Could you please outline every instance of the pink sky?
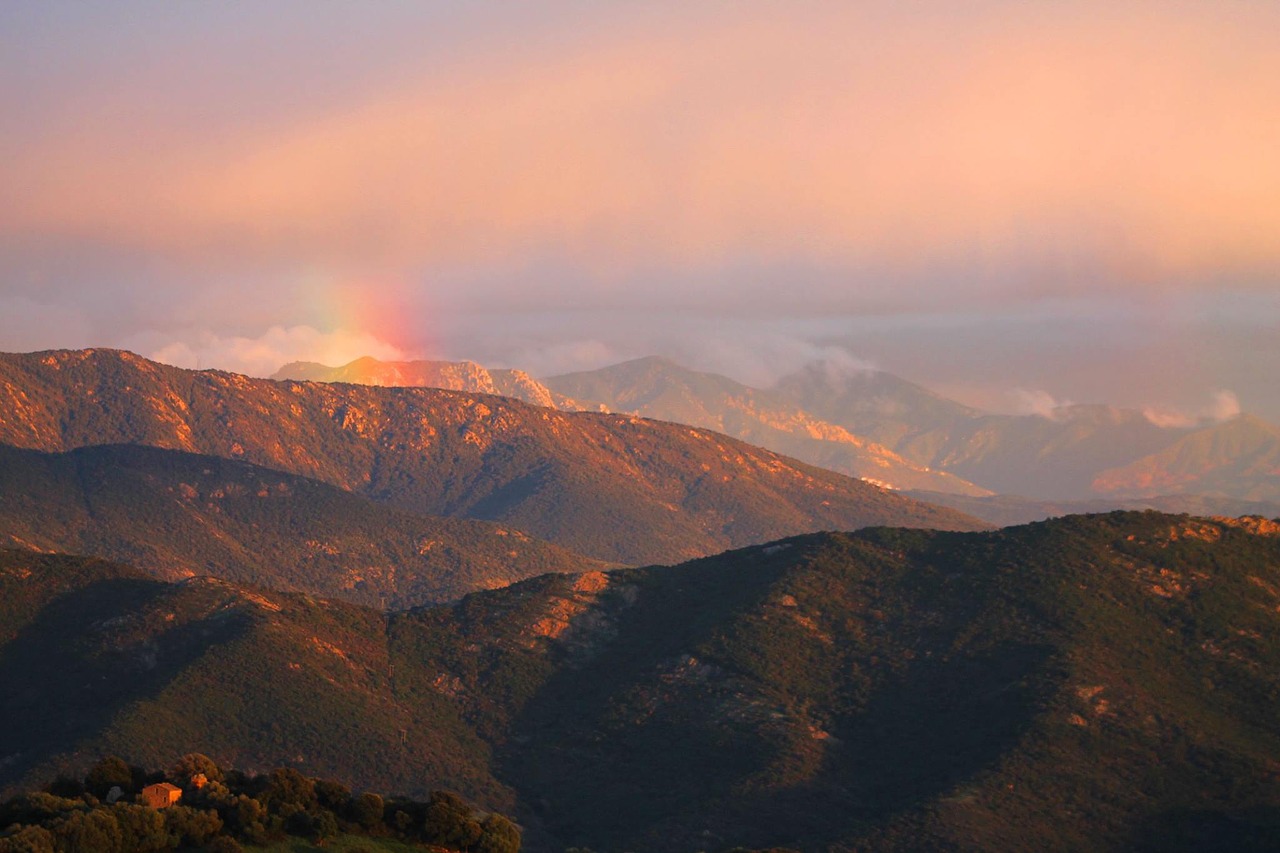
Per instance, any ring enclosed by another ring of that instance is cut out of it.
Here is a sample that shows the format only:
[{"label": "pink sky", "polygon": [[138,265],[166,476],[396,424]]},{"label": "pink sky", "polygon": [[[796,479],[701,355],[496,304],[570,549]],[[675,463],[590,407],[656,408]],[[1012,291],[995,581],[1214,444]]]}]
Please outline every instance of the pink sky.
[{"label": "pink sky", "polygon": [[[0,12],[0,104],[8,118],[0,147],[1,349],[112,343],[254,371],[274,357],[380,352],[565,364],[656,350],[734,366],[719,335],[754,335],[792,353],[836,343],[885,366],[961,389],[963,377],[927,367],[968,346],[969,394],[1117,395],[1134,404],[1196,405],[1227,389],[1264,411],[1280,412],[1249,364],[1277,353],[1242,348],[1280,314],[1280,8],[1265,2],[858,3],[546,4],[333,4],[277,3],[245,8],[147,3],[10,5]],[[1102,345],[1115,356],[1107,365],[1047,357],[1035,328],[1061,308],[1082,352]],[[998,368],[1021,352],[1035,372]],[[1132,376],[1111,376],[1120,357]]]}]

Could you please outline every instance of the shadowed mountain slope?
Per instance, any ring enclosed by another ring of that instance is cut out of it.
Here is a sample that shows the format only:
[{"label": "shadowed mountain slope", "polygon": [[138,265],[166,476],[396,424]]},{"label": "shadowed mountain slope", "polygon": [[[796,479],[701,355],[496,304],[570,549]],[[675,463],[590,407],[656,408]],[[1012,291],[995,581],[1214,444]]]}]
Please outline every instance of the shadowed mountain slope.
[{"label": "shadowed mountain slope", "polygon": [[1099,494],[1093,488],[1097,472],[1170,445],[1180,437],[1181,431],[1157,426],[1140,413],[1106,406],[1071,406],[1054,410],[1050,415],[990,415],[956,425],[943,433],[926,433],[908,440],[906,452],[930,452],[934,464],[963,476],[970,476],[1000,493],[1027,494],[1048,499],[1082,499]]},{"label": "shadowed mountain slope", "polygon": [[66,769],[78,774],[101,754],[117,754],[158,767],[202,744],[224,764],[261,772],[277,766],[316,767],[359,787],[424,793],[436,782],[477,794],[492,808],[513,801],[487,770],[487,750],[444,697],[434,694],[403,700],[398,696],[386,643],[384,615],[369,608],[197,578],[175,584],[156,581],[129,567],[87,558],[0,549],[0,720],[0,789],[20,781],[27,789]]},{"label": "shadowed mountain slope", "polygon": [[204,574],[233,581],[340,598],[377,607],[401,608],[459,598],[468,592],[550,572],[600,569],[608,566],[493,523],[422,516],[378,504],[330,485],[242,462],[136,445],[107,445],[54,454],[0,446],[0,544],[89,555],[128,562],[165,581]]},{"label": "shadowed mountain slope", "polygon": [[[810,850],[1029,849],[1178,849],[1188,828],[1228,824],[1227,838],[1278,837],[1280,727],[1269,707],[1280,694],[1280,647],[1273,629],[1280,600],[1280,524],[1260,521],[1207,521],[1152,513],[1070,518],[982,535],[884,530],[802,537],[682,566],[530,582],[408,617],[396,630],[407,639],[417,630],[422,657],[457,680],[449,684],[481,731],[498,732],[503,779],[527,797],[526,822],[556,842],[602,849],[698,850],[712,841]],[[451,635],[480,649],[464,657],[436,652]]]},{"label": "shadowed mountain slope", "polygon": [[712,432],[631,417],[588,413],[562,413],[504,398],[432,389],[270,381],[211,371],[197,372],[167,367],[123,351],[87,350],[0,356],[0,442],[53,452],[96,444],[142,444],[241,460],[319,480],[420,513],[497,521],[595,558],[628,564],[667,562],[802,531],[855,528],[875,524],[974,529],[985,525],[954,511],[922,504],[841,475],[805,465]]},{"label": "shadowed mountain slope", "polygon": [[601,851],[787,846],[806,851],[1025,850],[1269,850],[1280,840],[1280,645],[1274,627],[1280,602],[1280,524],[1259,519],[1213,520],[1148,513],[1111,513],[971,535],[890,529],[802,536],[671,567],[541,577],[441,606],[386,617],[358,607],[201,580],[169,586],[95,561],[13,552],[0,553],[0,675],[11,688],[0,699],[10,731],[0,732],[0,782],[86,764],[104,750],[156,765],[193,749],[247,768],[281,760],[363,785],[418,791],[444,781],[484,805],[517,809],[530,851],[586,846]]}]

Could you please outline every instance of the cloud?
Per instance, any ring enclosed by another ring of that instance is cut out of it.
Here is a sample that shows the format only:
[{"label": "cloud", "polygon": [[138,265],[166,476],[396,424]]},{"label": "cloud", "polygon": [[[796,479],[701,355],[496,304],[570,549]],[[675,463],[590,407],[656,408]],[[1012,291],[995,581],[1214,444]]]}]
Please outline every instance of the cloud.
[{"label": "cloud", "polygon": [[1014,393],[1018,406],[1018,413],[1035,415],[1055,421],[1061,414],[1062,409],[1072,405],[1072,401],[1056,398],[1047,391],[1036,389],[1016,389]]},{"label": "cloud", "polygon": [[821,367],[831,388],[838,389],[844,386],[844,380],[851,376],[877,370],[875,363],[859,357],[844,346],[818,344],[794,335],[767,328],[758,329],[731,336],[692,340],[686,346],[690,363],[700,368],[728,376],[755,388],[770,388],[781,378],[813,363]]},{"label": "cloud", "polygon": [[1168,407],[1148,407],[1143,409],[1143,414],[1151,423],[1163,428],[1187,428],[1210,423],[1219,423],[1237,417],[1242,411],[1237,394],[1231,390],[1221,389],[1212,392],[1210,403],[1197,409],[1187,410]]},{"label": "cloud", "polygon": [[829,377],[836,381],[851,376],[878,371],[877,366],[871,361],[858,357],[844,347],[834,346],[824,346],[819,348],[816,357],[812,360],[822,363]]},{"label": "cloud", "polygon": [[[125,102],[89,114],[76,134],[11,138],[0,182],[13,202],[0,211],[0,231],[91,240],[212,265],[317,259],[350,268],[530,270],[550,258],[584,274],[575,292],[623,298],[638,272],[654,271],[647,292],[654,298],[681,298],[687,282],[661,271],[711,272],[746,258],[766,263],[800,259],[862,274],[857,287],[831,276],[792,294],[799,302],[838,298],[849,303],[919,299],[921,288],[903,288],[903,276],[945,277],[923,289],[937,301],[1127,285],[1155,290],[1208,274],[1280,267],[1280,160],[1280,28],[1266,4],[1142,4],[1082,4],[987,4],[981,14],[946,12],[944,4],[815,4],[798,11],[750,4],[723,16],[635,13],[517,49],[501,40],[447,65],[409,69],[340,104],[320,97],[279,117],[208,133],[144,109],[153,91],[124,92]],[[521,277],[526,290],[566,295],[564,284]],[[738,282],[702,277],[699,289],[736,294]],[[474,295],[480,301],[510,289],[509,280]],[[200,57],[218,67],[234,58]]]},{"label": "cloud", "polygon": [[1231,390],[1219,390],[1214,392],[1212,402],[1207,411],[1207,417],[1214,421],[1224,421],[1238,416],[1242,410],[1237,395]]},{"label": "cloud", "polygon": [[338,367],[365,355],[384,360],[403,360],[413,356],[366,333],[343,330],[324,332],[308,326],[274,326],[256,338],[236,336],[226,337],[207,331],[197,332],[180,338],[159,342],[156,335],[140,335],[133,342],[134,346],[150,359],[180,367],[194,369],[214,367],[253,376],[270,376],[285,364],[294,361],[312,361]]}]

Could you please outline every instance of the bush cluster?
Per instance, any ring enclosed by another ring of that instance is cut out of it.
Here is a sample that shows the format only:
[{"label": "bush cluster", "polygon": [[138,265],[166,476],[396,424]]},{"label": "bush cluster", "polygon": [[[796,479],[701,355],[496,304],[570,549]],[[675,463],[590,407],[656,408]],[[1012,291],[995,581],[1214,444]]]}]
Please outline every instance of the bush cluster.
[{"label": "bush cluster", "polygon": [[[193,753],[183,757],[166,772],[148,772],[111,755],[100,759],[81,780],[61,776],[41,791],[19,794],[0,805],[0,853],[149,853],[172,850],[203,850],[212,853],[235,853],[245,844],[268,844],[293,835],[320,843],[339,834],[399,838],[472,853],[518,853],[522,833],[506,816],[482,812],[452,792],[433,791],[426,802],[384,797],[373,792],[355,793],[337,781],[309,777],[286,767],[258,775],[223,770],[207,756]],[[147,785],[164,780],[183,789],[179,803],[157,810],[143,803],[138,793]]]}]

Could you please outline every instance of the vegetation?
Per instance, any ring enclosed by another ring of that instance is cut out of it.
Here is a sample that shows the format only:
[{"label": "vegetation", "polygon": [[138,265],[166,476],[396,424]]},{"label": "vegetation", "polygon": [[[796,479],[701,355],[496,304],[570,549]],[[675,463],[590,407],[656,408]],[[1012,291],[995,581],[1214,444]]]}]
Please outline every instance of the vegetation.
[{"label": "vegetation", "polygon": [[[542,579],[470,598],[454,608],[418,611],[392,623],[402,649],[459,679],[454,691],[477,728],[496,744],[501,777],[534,803],[541,829],[561,843],[599,850],[703,850],[711,840],[807,850],[1022,849],[1188,849],[1211,834],[1231,849],[1269,849],[1276,845],[1280,727],[1271,711],[1280,695],[1280,650],[1272,625],[1280,598],[1280,529],[1263,521],[1231,523],[1149,513],[1121,513],[1063,520],[988,534],[947,534],[886,529],[802,537],[671,568],[610,573],[608,588],[589,594],[568,579]],[[556,633],[547,613],[568,617],[555,641],[538,640],[529,626]]]},{"label": "vegetation", "polygon": [[1024,524],[1065,515],[1104,513],[1119,509],[1140,511],[1153,510],[1168,514],[1183,514],[1199,516],[1238,516],[1251,515],[1269,517],[1280,516],[1280,502],[1248,501],[1216,495],[1166,495],[1147,498],[1099,498],[1081,501],[1041,501],[1009,495],[978,497],[920,491],[907,491],[907,495],[916,499],[953,508],[982,519],[1000,527]]},{"label": "vegetation", "polygon": [[[934,849],[1041,850],[1274,849],[1280,845],[1280,722],[1273,712],[1280,695],[1280,524],[1260,519],[1218,520],[1150,513],[1110,513],[970,535],[890,528],[801,536],[675,566],[540,577],[441,606],[388,614],[353,605],[210,581],[163,584],[129,568],[90,559],[12,551],[0,553],[0,742],[0,780],[13,793],[61,773],[96,796],[125,779],[120,763],[85,766],[83,755],[116,754],[132,765],[175,767],[174,756],[198,750],[225,766],[286,768],[246,795],[262,804],[296,802],[305,815],[343,800],[345,788],[405,791],[422,809],[351,798],[342,819],[354,824],[423,825],[459,811],[452,800],[429,792],[448,788],[486,811],[515,816],[531,849],[717,851],[732,848],[858,851]],[[485,831],[484,818],[469,816],[450,829],[457,844]],[[81,802],[83,791],[56,783],[47,795]],[[312,817],[295,818],[297,832],[329,832]],[[85,817],[75,831],[91,834],[101,819]]]},{"label": "vegetation", "polygon": [[28,547],[125,561],[166,581],[196,575],[344,599],[380,608],[396,609],[454,600],[469,592],[551,572],[605,569],[607,565],[490,522],[424,516],[382,505],[330,485],[237,461],[149,447],[107,445],[54,454],[0,446],[0,537]]},{"label": "vegetation", "polygon": [[[475,851],[479,853],[517,853],[521,846],[521,831],[502,814],[481,812],[451,791],[433,791],[425,802],[366,793],[356,795],[337,781],[311,778],[284,767],[256,777],[233,770],[225,773],[204,754],[187,754],[168,773],[144,771],[110,755],[97,761],[82,781],[62,777],[41,792],[21,793],[0,804],[0,853],[149,853],[168,850],[204,850],[210,853],[230,853],[251,848],[298,850],[298,839],[330,850],[415,849],[419,842],[435,849]],[[166,781],[182,789],[180,802],[157,810],[139,795],[145,785]],[[357,836],[377,846],[351,844]],[[111,786],[99,795],[102,784]]]},{"label": "vegetation", "polygon": [[52,453],[102,444],[140,444],[233,459],[318,480],[371,499],[422,514],[495,521],[602,561],[632,565],[676,561],[801,532],[881,524],[979,530],[986,525],[955,511],[926,505],[832,472],[812,468],[724,436],[683,426],[614,415],[557,412],[505,398],[426,388],[397,388],[260,380],[212,371],[196,372],[167,367],[122,351],[90,351],[0,355],[0,443]]}]

